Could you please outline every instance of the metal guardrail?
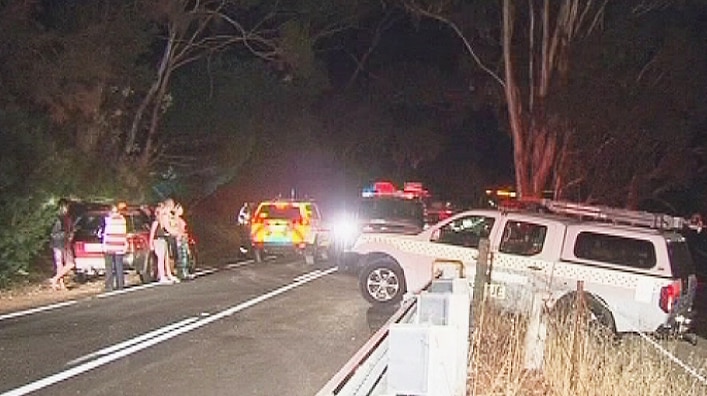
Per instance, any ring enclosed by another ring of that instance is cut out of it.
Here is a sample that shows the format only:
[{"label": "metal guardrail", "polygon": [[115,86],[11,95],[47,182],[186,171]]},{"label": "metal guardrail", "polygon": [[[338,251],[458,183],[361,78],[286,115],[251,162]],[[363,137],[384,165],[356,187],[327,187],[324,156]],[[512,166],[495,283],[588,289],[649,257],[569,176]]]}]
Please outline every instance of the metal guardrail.
[{"label": "metal guardrail", "polygon": [[463,396],[466,392],[466,366],[469,348],[468,338],[469,334],[471,292],[467,278],[434,280],[425,291],[403,302],[401,306],[391,317],[348,361],[317,394],[317,396],[382,396],[402,394],[413,394],[423,396]]},{"label": "metal guardrail", "polygon": [[400,308],[394,312],[390,319],[368,340],[330,380],[317,394],[317,396],[344,395],[350,396],[365,395],[374,395],[381,391],[380,386],[387,369],[388,338],[390,325],[394,323],[406,323],[410,321],[417,305],[417,299],[412,298],[403,302]]}]

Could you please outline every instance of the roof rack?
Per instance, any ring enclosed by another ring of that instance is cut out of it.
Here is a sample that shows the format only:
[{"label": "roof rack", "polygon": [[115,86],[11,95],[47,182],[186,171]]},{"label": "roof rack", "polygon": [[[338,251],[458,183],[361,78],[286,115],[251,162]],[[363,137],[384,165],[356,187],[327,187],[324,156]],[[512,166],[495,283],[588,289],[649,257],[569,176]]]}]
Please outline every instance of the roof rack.
[{"label": "roof rack", "polygon": [[614,208],[606,206],[592,205],[547,199],[529,199],[525,198],[520,200],[521,205],[512,205],[509,209],[518,208],[522,208],[533,209],[542,211],[544,209],[552,213],[565,215],[576,216],[582,219],[586,218],[610,223],[644,227],[662,230],[682,230],[686,228],[690,228],[700,232],[703,225],[679,216],[642,211]]}]

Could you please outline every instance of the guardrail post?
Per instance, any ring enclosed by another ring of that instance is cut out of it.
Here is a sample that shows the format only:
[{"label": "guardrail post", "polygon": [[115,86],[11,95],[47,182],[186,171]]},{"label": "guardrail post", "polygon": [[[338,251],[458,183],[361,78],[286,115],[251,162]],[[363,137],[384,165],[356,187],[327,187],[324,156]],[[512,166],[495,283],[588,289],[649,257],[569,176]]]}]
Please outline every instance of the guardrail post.
[{"label": "guardrail post", "polygon": [[547,335],[546,320],[543,310],[543,293],[534,293],[532,300],[532,305],[525,340],[524,368],[530,370],[541,370],[543,366],[544,352]]},{"label": "guardrail post", "polygon": [[468,352],[469,319],[471,295],[467,278],[433,281],[428,292],[422,292],[418,297],[418,311],[412,323],[399,323],[391,325],[389,337],[387,384],[386,394],[411,394],[423,396],[437,396],[464,395],[466,390],[466,367]]}]

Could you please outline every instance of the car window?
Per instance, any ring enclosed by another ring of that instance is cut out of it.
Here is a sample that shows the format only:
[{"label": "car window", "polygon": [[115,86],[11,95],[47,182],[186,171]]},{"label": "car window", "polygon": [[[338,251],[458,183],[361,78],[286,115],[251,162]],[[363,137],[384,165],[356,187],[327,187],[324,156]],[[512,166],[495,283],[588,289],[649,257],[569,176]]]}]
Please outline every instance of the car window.
[{"label": "car window", "polygon": [[695,273],[696,268],[690,252],[688,243],[680,242],[670,242],[667,246],[671,265],[672,275],[676,277],[683,278]]},{"label": "car window", "polygon": [[574,255],[579,258],[599,261],[631,267],[644,269],[648,269],[654,267],[656,263],[656,255],[653,243],[650,241],[627,237],[590,232],[582,232],[577,235],[574,251]]},{"label": "car window", "polygon": [[440,228],[433,238],[433,242],[467,247],[478,248],[481,238],[488,238],[491,230],[495,221],[494,217],[488,217],[473,215],[459,218],[454,220]]},{"label": "car window", "polygon": [[295,220],[300,218],[300,210],[298,207],[291,205],[271,205],[267,204],[260,207],[256,216],[257,218],[266,219],[280,219]]},{"label": "car window", "polygon": [[504,228],[502,241],[499,247],[499,252],[527,256],[535,255],[541,252],[543,248],[547,231],[547,227],[543,225],[520,221],[508,221]]},{"label": "car window", "polygon": [[99,236],[103,225],[103,215],[99,213],[90,213],[84,214],[77,220],[75,227],[75,235],[78,236]]},{"label": "car window", "polygon": [[130,233],[136,233],[148,231],[150,230],[151,223],[151,219],[144,213],[137,212],[135,213],[130,213],[125,215],[126,220],[127,232]]}]

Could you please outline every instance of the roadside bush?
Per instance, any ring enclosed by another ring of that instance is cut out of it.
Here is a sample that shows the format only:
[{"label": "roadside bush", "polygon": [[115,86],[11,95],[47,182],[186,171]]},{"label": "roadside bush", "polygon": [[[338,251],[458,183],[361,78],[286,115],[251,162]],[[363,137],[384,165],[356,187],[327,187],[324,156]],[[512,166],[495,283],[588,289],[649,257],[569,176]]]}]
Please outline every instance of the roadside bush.
[{"label": "roadside bush", "polygon": [[12,281],[26,277],[32,270],[31,265],[40,254],[47,251],[49,233],[57,212],[59,198],[133,200],[137,197],[143,200],[146,189],[139,185],[146,179],[132,173],[124,167],[112,167],[100,158],[93,158],[59,142],[59,132],[51,130],[42,117],[17,111],[0,111],[0,159],[0,222],[3,226],[0,230],[0,287],[5,287]]}]

